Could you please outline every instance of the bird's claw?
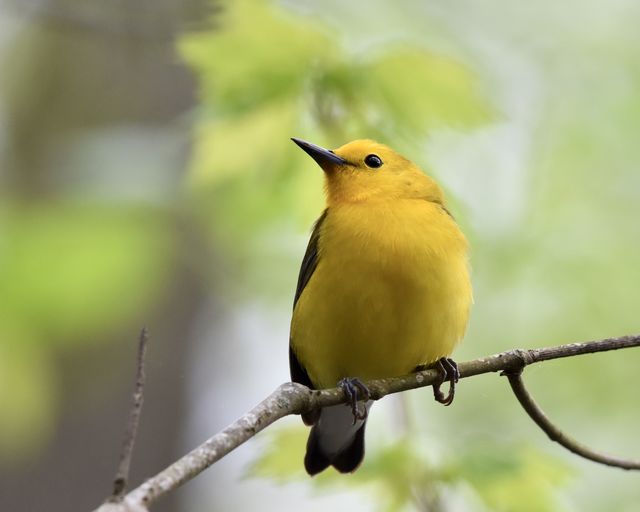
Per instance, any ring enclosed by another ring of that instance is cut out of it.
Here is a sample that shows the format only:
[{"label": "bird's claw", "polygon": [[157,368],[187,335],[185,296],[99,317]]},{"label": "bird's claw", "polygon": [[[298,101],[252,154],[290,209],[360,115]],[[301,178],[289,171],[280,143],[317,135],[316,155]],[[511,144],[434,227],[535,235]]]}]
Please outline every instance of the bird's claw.
[{"label": "bird's claw", "polygon": [[368,412],[367,407],[363,405],[362,410],[358,407],[358,400],[368,400],[370,396],[370,392],[366,385],[357,378],[343,378],[338,383],[338,387],[342,390],[349,401],[354,420],[353,425],[359,420],[363,420],[367,418]]},{"label": "bird's claw", "polygon": [[[439,381],[435,382],[433,386],[434,397],[436,401],[448,407],[454,400],[456,384],[458,381],[460,376],[457,364],[453,359],[444,357],[435,362],[435,367],[439,372],[441,377]],[[449,390],[446,396],[441,390],[441,387],[444,382],[449,382]]]}]

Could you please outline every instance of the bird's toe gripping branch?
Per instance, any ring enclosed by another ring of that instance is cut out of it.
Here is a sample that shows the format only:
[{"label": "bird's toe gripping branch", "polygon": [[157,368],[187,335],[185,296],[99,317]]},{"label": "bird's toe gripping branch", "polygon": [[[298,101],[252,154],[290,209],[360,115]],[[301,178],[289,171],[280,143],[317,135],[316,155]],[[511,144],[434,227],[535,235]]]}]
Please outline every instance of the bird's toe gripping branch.
[{"label": "bird's toe gripping branch", "polygon": [[[456,384],[458,382],[460,375],[457,364],[453,359],[444,357],[435,362],[435,369],[439,371],[441,378],[433,384],[434,397],[436,401],[448,407],[454,400]],[[441,390],[441,387],[445,382],[449,382],[449,390],[446,396]]]},{"label": "bird's toe gripping branch", "polygon": [[368,400],[370,397],[370,392],[367,386],[362,381],[357,378],[344,378],[339,381],[337,387],[341,389],[349,400],[355,424],[357,420],[363,420],[367,418],[368,412],[367,408],[364,404],[361,410],[358,406],[358,400]]}]

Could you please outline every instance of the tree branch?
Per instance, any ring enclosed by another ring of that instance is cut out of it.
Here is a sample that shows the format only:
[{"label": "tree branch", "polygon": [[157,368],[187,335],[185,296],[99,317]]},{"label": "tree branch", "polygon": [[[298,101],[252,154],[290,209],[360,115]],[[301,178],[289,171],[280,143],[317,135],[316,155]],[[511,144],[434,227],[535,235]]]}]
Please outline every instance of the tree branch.
[{"label": "tree branch", "polygon": [[[346,403],[347,399],[340,389],[311,390],[299,384],[287,383],[278,387],[270,396],[232,424],[168,467],[129,493],[118,503],[107,503],[98,508],[96,512],[143,512],[158,499],[188,481],[268,426],[284,416],[305,413],[317,408]],[[460,378],[500,371],[507,375],[518,374],[528,365],[553,359],[640,346],[640,335],[635,335],[582,343],[575,343],[540,349],[517,349],[459,364]],[[431,385],[438,380],[439,373],[431,369],[399,377],[370,381],[366,383],[371,393],[371,398],[377,400],[390,394]]]},{"label": "tree branch", "polygon": [[123,495],[126,490],[134,445],[137,433],[144,395],[143,394],[145,381],[146,377],[144,367],[146,350],[148,342],[148,332],[145,326],[139,334],[136,370],[136,379],[134,391],[132,395],[132,402],[128,420],[119,463],[118,468],[113,484],[112,496],[107,501],[114,502],[120,501]]},{"label": "tree branch", "polygon": [[552,423],[543,411],[539,407],[526,388],[522,379],[521,372],[508,373],[503,373],[508,377],[511,387],[518,400],[531,419],[546,433],[551,440],[557,442],[564,447],[575,454],[595,462],[614,467],[630,470],[640,470],[640,460],[624,459],[618,457],[595,451],[577,441],[562,431]]}]

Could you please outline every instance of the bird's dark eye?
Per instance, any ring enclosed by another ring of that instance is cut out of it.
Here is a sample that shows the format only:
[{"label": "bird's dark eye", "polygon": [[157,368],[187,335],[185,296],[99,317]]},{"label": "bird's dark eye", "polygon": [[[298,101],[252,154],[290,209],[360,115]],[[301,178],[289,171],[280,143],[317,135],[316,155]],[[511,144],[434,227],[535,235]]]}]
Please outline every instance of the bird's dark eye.
[{"label": "bird's dark eye", "polygon": [[378,168],[382,166],[383,164],[382,160],[377,155],[373,154],[369,154],[365,159],[364,161],[367,166],[371,168]]}]

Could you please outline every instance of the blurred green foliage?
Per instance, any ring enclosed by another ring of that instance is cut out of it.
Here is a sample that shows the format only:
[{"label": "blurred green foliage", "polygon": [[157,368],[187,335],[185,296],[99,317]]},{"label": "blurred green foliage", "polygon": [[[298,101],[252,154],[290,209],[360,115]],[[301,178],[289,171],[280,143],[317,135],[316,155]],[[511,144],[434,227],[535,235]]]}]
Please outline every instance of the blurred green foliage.
[{"label": "blurred green foliage", "polygon": [[[434,463],[434,454],[425,449],[420,432],[406,432],[399,440],[386,442],[369,453],[366,462],[354,474],[347,477],[334,471],[326,471],[314,477],[313,482],[321,490],[339,489],[351,485],[364,486],[376,495],[376,509],[389,512],[414,508],[421,510],[448,510],[442,497],[447,492],[455,492],[468,485],[494,511],[557,512],[565,509],[557,491],[569,482],[571,471],[561,462],[526,444],[493,446],[481,445],[470,446],[448,457],[446,463]],[[300,460],[300,454],[304,452],[308,430],[302,427],[286,427],[273,430],[266,438],[263,455],[248,469],[248,475],[272,479],[280,483],[308,479]]]},{"label": "blurred green foliage", "polygon": [[340,35],[326,30],[312,19],[294,15],[267,1],[241,0],[225,4],[212,30],[184,35],[178,44],[182,54],[199,78],[202,106],[195,132],[195,145],[191,166],[193,189],[206,219],[215,219],[213,235],[217,243],[246,255],[259,252],[243,246],[256,232],[277,221],[294,218],[309,223],[321,207],[319,190],[321,181],[320,173],[304,171],[309,165],[308,158],[287,141],[289,137],[303,134],[305,138],[333,147],[352,139],[365,137],[393,141],[402,148],[418,147],[431,128],[445,124],[468,128],[488,121],[491,110],[481,93],[479,83],[465,66],[448,57],[430,53],[419,47],[403,45],[393,48],[384,45],[362,54],[350,52],[341,42]]},{"label": "blurred green foliage", "polygon": [[133,207],[88,206],[69,202],[30,205],[13,202],[4,204],[0,213],[0,358],[0,453],[6,462],[28,452],[37,453],[57,422],[59,400],[54,352],[62,347],[69,350],[86,345],[88,339],[107,340],[121,325],[136,321],[162,286],[171,255],[171,235],[155,212]]},{"label": "blurred green foliage", "polygon": [[568,483],[572,472],[557,458],[546,456],[544,452],[520,442],[516,445],[501,445],[500,449],[477,446],[466,450],[454,461],[455,467],[453,471],[457,478],[469,483],[478,493],[492,510],[499,511],[546,512],[558,512],[566,509],[561,500],[559,490]]},{"label": "blurred green foliage", "polygon": [[[180,201],[188,140],[181,116],[193,105],[193,86],[185,67],[176,62],[174,35],[179,25],[199,17],[200,0],[154,1],[152,6],[73,0],[32,5],[6,1],[0,8],[0,320],[0,510],[50,510],[91,509],[103,499],[116,464],[132,381],[137,333],[146,324],[153,339],[148,359],[145,413],[132,474],[134,482],[173,456],[183,418],[179,413],[154,422],[154,406],[174,411],[182,408],[186,386],[182,371],[193,337],[175,335],[187,332],[205,297],[197,275],[199,237]],[[153,430],[152,437],[144,434],[145,424]]]}]

